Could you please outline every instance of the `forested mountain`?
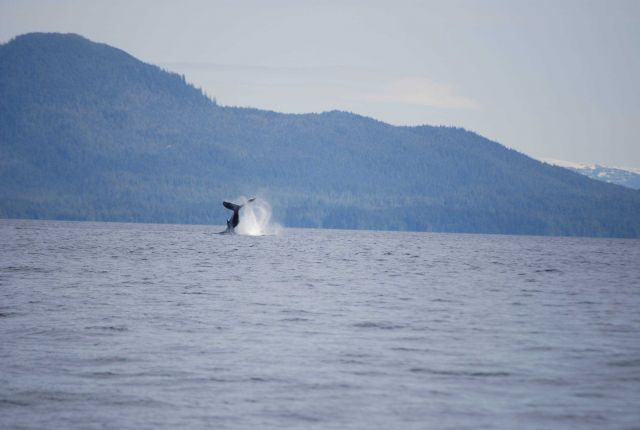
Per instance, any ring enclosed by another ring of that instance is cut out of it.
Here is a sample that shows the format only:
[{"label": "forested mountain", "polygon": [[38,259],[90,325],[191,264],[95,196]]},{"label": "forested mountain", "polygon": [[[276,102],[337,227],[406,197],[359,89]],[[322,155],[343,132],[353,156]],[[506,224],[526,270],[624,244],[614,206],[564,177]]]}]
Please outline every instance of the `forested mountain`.
[{"label": "forested mountain", "polygon": [[0,217],[222,224],[228,215],[220,201],[243,195],[262,195],[272,203],[277,219],[287,226],[502,233],[640,237],[640,192],[592,180],[559,167],[544,164],[464,129],[441,127],[396,127],[368,118],[340,111],[298,115],[219,106],[179,76],[141,62],[121,50],[89,41],[77,35],[36,33],[21,36],[0,47]]}]

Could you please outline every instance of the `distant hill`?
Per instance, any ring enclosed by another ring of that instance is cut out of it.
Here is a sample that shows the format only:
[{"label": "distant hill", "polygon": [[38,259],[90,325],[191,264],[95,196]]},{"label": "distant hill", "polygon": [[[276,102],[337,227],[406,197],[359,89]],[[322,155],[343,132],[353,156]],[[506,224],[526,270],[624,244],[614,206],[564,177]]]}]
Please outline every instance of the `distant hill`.
[{"label": "distant hill", "polygon": [[640,190],[640,170],[635,170],[620,168],[603,166],[595,164],[578,163],[558,160],[553,160],[549,159],[544,161],[554,165],[560,166],[589,177],[598,180],[627,187],[633,189]]},{"label": "distant hill", "polygon": [[220,201],[243,195],[263,195],[273,204],[276,217],[287,226],[528,234],[640,237],[640,192],[593,180],[561,168],[542,163],[463,129],[430,126],[398,127],[346,112],[297,115],[219,106],[179,76],[139,61],[123,51],[70,34],[38,34],[21,35],[0,48],[0,217],[222,224],[228,215]]}]

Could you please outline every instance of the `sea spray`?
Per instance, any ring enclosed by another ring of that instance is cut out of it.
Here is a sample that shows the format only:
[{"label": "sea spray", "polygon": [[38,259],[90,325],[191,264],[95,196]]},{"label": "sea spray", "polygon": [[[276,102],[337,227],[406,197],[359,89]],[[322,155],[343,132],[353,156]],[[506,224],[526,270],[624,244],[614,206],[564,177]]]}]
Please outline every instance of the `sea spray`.
[{"label": "sea spray", "polygon": [[254,236],[267,235],[274,235],[279,234],[282,228],[280,225],[271,221],[272,211],[270,204],[264,199],[259,197],[249,203],[247,198],[242,197],[236,200],[244,205],[240,212],[240,221],[235,230],[237,234]]}]

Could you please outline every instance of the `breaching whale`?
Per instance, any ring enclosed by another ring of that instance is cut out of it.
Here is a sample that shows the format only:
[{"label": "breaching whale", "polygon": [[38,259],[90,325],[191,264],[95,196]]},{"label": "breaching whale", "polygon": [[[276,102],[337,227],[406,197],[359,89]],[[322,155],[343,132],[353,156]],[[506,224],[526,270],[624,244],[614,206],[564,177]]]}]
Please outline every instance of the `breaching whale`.
[{"label": "breaching whale", "polygon": [[[239,212],[244,205],[240,205],[225,201],[222,202],[224,207],[233,211],[233,214],[229,220],[227,220],[227,230],[221,233],[233,233],[235,228],[236,228],[240,221]],[[247,201],[247,203],[253,202],[256,198],[252,198]]]}]

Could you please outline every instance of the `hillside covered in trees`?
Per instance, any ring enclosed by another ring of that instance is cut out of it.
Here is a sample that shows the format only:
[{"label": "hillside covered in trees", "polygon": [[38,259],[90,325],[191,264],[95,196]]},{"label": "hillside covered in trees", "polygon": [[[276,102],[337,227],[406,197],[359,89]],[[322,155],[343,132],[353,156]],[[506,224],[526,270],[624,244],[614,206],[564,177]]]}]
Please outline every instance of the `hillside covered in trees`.
[{"label": "hillside covered in trees", "polygon": [[21,36],[0,47],[0,217],[183,223],[223,224],[228,214],[220,202],[242,195],[262,195],[271,202],[278,220],[287,226],[527,234],[640,237],[640,191],[595,181],[565,169],[545,164],[463,129],[431,126],[397,127],[354,114],[337,111],[298,115],[220,106],[185,81],[183,77],[141,62],[117,48],[91,42],[77,35],[36,33]]}]

